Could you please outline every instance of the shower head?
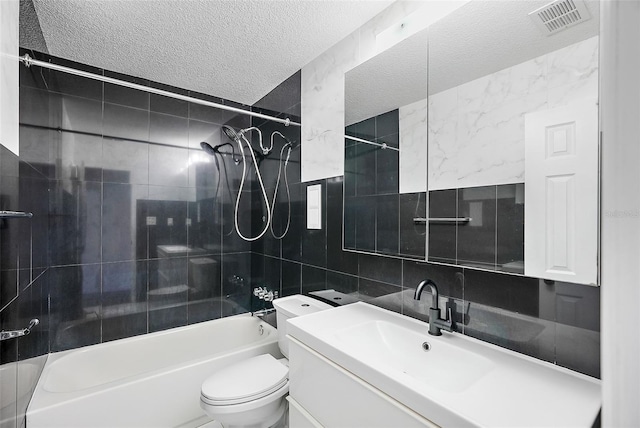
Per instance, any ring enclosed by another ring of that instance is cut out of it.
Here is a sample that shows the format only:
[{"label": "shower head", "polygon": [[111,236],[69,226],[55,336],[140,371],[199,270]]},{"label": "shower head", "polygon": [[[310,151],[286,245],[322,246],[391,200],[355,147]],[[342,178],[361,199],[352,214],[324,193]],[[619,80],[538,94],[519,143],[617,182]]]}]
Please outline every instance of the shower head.
[{"label": "shower head", "polygon": [[204,151],[208,154],[214,156],[217,152],[217,150],[209,144],[206,142],[201,142],[200,145],[203,151]]},{"label": "shower head", "polygon": [[[225,155],[230,153],[236,165],[242,162],[242,158],[236,157],[234,146],[229,142],[213,146],[206,142],[201,142],[200,145],[203,151],[215,158],[216,154]],[[220,152],[220,148],[226,146],[231,146],[231,153],[225,152]],[[216,162],[217,164],[217,159]]]},{"label": "shower head", "polygon": [[222,129],[226,136],[231,140],[235,142],[238,142],[243,131],[240,131],[240,134],[231,127],[226,125],[225,124],[222,128]]}]

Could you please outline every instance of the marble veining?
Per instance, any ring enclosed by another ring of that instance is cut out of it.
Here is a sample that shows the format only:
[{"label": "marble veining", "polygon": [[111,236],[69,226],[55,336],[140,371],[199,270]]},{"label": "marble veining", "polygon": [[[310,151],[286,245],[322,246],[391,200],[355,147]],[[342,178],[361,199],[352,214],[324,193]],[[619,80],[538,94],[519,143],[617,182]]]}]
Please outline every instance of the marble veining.
[{"label": "marble veining", "polygon": [[302,68],[301,89],[302,141],[301,158],[301,178],[305,182],[344,175],[344,73],[377,54],[376,35],[383,29],[388,27],[422,6],[421,2],[409,1],[397,1],[347,37]]},{"label": "marble veining", "polygon": [[414,103],[399,108],[399,189],[400,193],[407,193],[422,192],[426,191],[427,147],[427,100],[421,100]]},{"label": "marble veining", "polygon": [[575,44],[447,90],[429,97],[429,139],[428,186],[430,190],[516,183],[524,181],[524,115],[531,112],[552,108],[586,98],[598,99],[598,36]]},{"label": "marble veining", "polygon": [[358,48],[358,40],[357,35],[352,34],[308,65],[302,69],[301,80],[301,90],[302,140],[301,157],[302,161],[301,172],[303,181],[311,181],[336,176],[344,174],[344,73],[347,67],[357,62]]}]

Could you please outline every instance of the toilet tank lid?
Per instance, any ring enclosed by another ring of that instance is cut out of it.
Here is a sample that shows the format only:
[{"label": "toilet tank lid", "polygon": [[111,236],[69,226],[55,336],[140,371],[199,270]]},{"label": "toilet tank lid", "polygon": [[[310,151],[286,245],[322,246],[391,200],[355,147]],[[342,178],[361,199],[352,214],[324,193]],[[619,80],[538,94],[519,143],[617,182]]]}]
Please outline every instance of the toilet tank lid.
[{"label": "toilet tank lid", "polygon": [[221,369],[212,375],[203,382],[201,391],[203,396],[210,400],[222,403],[233,404],[239,401],[258,398],[282,386],[288,380],[288,368],[269,354],[264,354],[243,360]]},{"label": "toilet tank lid", "polygon": [[300,295],[293,295],[273,300],[273,305],[277,311],[282,313],[288,317],[295,317],[313,313],[323,310],[332,308],[332,306],[311,297]]}]

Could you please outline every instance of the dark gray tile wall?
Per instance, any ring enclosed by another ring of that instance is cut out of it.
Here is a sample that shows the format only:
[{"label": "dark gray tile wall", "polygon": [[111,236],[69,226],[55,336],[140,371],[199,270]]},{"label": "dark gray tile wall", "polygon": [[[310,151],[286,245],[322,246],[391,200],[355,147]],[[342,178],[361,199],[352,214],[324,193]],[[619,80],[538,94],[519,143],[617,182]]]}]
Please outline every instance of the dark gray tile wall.
[{"label": "dark gray tile wall", "polygon": [[[15,384],[16,395],[2,397],[2,427],[24,425],[24,413],[38,374],[29,380],[18,378],[18,364],[35,357],[40,370],[48,353],[109,341],[239,313],[250,310],[251,245],[228,234],[233,229],[233,203],[242,170],[227,154],[213,159],[200,150],[200,140],[215,145],[225,141],[220,125],[230,123],[239,128],[250,126],[249,117],[223,114],[219,110],[34,67],[20,67],[20,158],[0,147],[0,209],[33,211],[32,220],[0,220],[0,323],[4,331],[25,327],[34,316],[42,322],[30,335],[16,340],[0,342],[0,361],[3,365],[2,383]],[[222,103],[232,102],[98,69],[29,51],[31,56],[52,62]],[[251,177],[241,205],[245,213],[250,213]],[[241,219],[246,230],[251,228],[250,214]]]},{"label": "dark gray tile wall", "polygon": [[[461,333],[596,377],[600,376],[599,288],[581,285],[547,282],[540,279],[474,269],[462,266],[458,267],[378,255],[359,254],[343,250],[341,244],[342,223],[341,210],[343,185],[341,177],[319,181],[327,193],[324,215],[327,221],[322,235],[311,240],[305,237],[312,233],[304,227],[306,218],[298,231],[303,237],[297,259],[265,253],[260,243],[255,244],[253,258],[262,258],[253,272],[254,283],[279,291],[283,295],[327,289],[333,289],[377,305],[427,321],[428,297],[418,302],[413,300],[413,292],[420,281],[429,277],[437,283],[441,294],[441,308],[452,307]],[[319,253],[318,249],[325,250],[325,258],[304,261],[303,253]],[[268,271],[281,268],[281,275],[269,275]],[[304,203],[295,206],[304,214]],[[303,188],[316,182],[302,184]],[[302,196],[303,202],[306,194],[303,190]]]},{"label": "dark gray tile wall", "polygon": [[[424,193],[399,194],[399,152],[395,150],[387,150],[368,144],[345,139],[345,173],[344,177],[345,199],[345,235],[344,244],[345,248],[374,253],[418,258],[425,259],[425,225],[413,222],[414,217],[425,217],[426,207]],[[363,139],[395,148],[399,148],[399,117],[396,109],[348,126],[345,131],[347,135]]]},{"label": "dark gray tile wall", "polygon": [[0,210],[28,211],[34,214],[33,219],[0,219],[0,331],[17,330],[27,327],[31,319],[36,318],[41,322],[29,335],[0,342],[0,381],[3,393],[0,399],[0,427],[23,427],[26,409],[39,375],[44,365],[49,348],[50,323],[48,301],[48,280],[46,267],[48,224],[47,217],[48,179],[4,147],[0,145]]},{"label": "dark gray tile wall", "polygon": [[429,261],[455,264],[491,270],[519,273],[524,273],[524,183],[502,185],[429,191],[429,218],[470,218],[470,222],[448,223],[431,222],[429,228]]},{"label": "dark gray tile wall", "polygon": [[[252,245],[253,282],[277,291],[282,295],[329,289],[426,321],[430,297],[414,302],[413,295],[417,283],[429,277],[438,284],[441,295],[441,308],[452,307],[460,333],[597,377],[600,373],[599,346],[599,288],[580,285],[546,282],[535,278],[473,269],[466,266],[450,266],[401,258],[342,251],[343,191],[357,199],[358,189],[367,189],[370,183],[359,188],[353,181],[343,183],[343,176],[304,184],[291,180],[291,224],[288,234],[280,241],[268,235]],[[456,242],[472,249],[465,254],[476,267],[479,260],[488,260],[494,266],[522,259],[522,194],[518,184],[485,188],[430,192],[431,217],[456,217],[459,209],[464,215],[477,216],[473,226],[481,232],[457,235],[455,226],[432,227],[430,249],[445,261],[456,260]],[[425,193],[400,195],[399,209],[411,215],[400,215],[412,220],[389,238],[411,249],[424,248],[426,237],[413,229],[404,235],[402,231],[412,229],[415,212],[425,213]],[[321,183],[323,190],[323,230],[306,230],[306,187]],[[267,187],[273,188],[277,175],[277,159],[264,160],[262,169]],[[258,231],[263,213],[254,185],[253,202],[254,233]],[[365,138],[375,134],[375,121],[364,121],[354,133]],[[275,225],[286,220],[287,201],[279,189],[276,209],[285,219],[276,218]],[[347,156],[345,175],[355,172],[356,164]],[[357,211],[358,220],[375,210],[376,204],[370,204],[373,209]],[[291,139],[299,138],[299,129],[285,129]],[[389,209],[382,198],[380,214],[389,215]],[[289,177],[300,177],[291,167],[300,168],[298,163],[288,168]],[[376,237],[375,220],[367,233]],[[272,124],[259,124],[267,133]],[[356,146],[346,140],[347,152]],[[353,221],[346,211],[344,221]],[[357,239],[357,227],[356,233],[344,239]],[[360,198],[376,198],[376,195],[365,195]],[[378,244],[389,245],[385,238]],[[292,98],[291,104],[300,100]]]},{"label": "dark gray tile wall", "polygon": [[[21,132],[22,160],[49,180],[47,257],[52,333],[49,346],[52,352],[188,324],[248,310],[244,297],[250,280],[250,245],[227,234],[233,227],[233,198],[228,190],[236,189],[243,169],[227,155],[211,158],[200,149],[200,140],[215,145],[227,141],[220,130],[223,123],[246,128],[250,123],[248,117],[224,115],[216,109],[48,70],[21,69]],[[228,101],[47,56],[53,62],[171,91],[224,103]],[[241,205],[249,213],[250,190]],[[250,229],[250,219],[246,216],[241,223]],[[47,98],[46,109],[39,104]]]}]

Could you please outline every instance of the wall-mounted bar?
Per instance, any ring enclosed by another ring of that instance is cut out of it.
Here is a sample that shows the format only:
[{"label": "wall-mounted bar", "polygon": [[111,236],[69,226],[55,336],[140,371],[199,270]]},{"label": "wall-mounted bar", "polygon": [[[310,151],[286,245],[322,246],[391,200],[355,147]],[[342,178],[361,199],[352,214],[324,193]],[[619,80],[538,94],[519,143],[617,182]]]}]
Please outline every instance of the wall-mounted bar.
[{"label": "wall-mounted bar", "polygon": [[24,336],[29,334],[33,328],[39,324],[39,319],[31,319],[29,326],[25,328],[20,330],[6,331],[0,331],[0,341],[19,337]]},{"label": "wall-mounted bar", "polygon": [[260,113],[253,112],[230,106],[191,97],[167,91],[117,79],[59,65],[34,59],[27,54],[18,58],[26,67],[37,66],[87,78],[125,87],[193,103],[216,108],[276,122],[281,123],[287,126],[291,125],[300,127],[301,124],[290,120],[289,118],[282,119]]},{"label": "wall-mounted bar", "polygon": [[460,223],[465,224],[473,220],[469,217],[464,217],[460,218],[413,218],[414,223],[419,224],[426,224],[427,220],[431,223],[438,224],[456,224]]},{"label": "wall-mounted bar", "polygon": [[0,218],[32,218],[33,214],[29,212],[11,211],[0,211]]},{"label": "wall-mounted bar", "polygon": [[387,149],[397,151],[399,152],[399,149],[388,145],[385,143],[378,143],[359,138],[346,135],[345,134],[345,138],[348,139],[359,142],[363,143],[380,147],[383,149]]}]

